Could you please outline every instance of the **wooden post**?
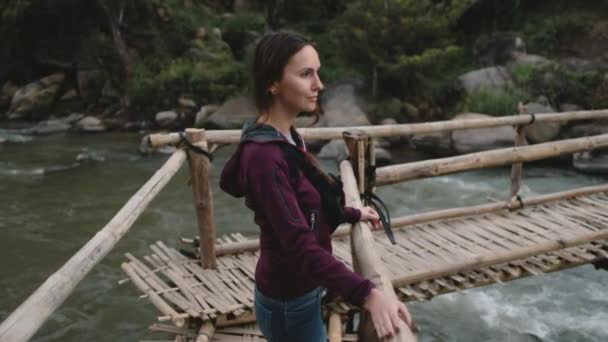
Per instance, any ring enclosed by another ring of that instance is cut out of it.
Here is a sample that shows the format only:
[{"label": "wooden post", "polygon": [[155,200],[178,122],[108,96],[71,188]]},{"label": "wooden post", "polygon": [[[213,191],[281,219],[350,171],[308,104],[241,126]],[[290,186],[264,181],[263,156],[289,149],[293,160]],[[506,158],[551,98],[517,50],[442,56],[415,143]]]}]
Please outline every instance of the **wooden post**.
[{"label": "wooden post", "polygon": [[372,190],[373,185],[367,177],[366,170],[370,167],[375,166],[375,159],[374,142],[371,136],[362,130],[350,130],[343,133],[343,137],[349,154],[349,159],[355,171],[355,175],[360,193],[365,193]]},{"label": "wooden post", "polygon": [[[512,200],[518,193],[520,189],[521,179],[522,175],[523,163],[519,162],[512,165],[511,178],[511,186],[510,199]],[[518,146],[527,145],[524,129],[525,125],[517,125],[516,131],[515,144],[516,148]],[[518,105],[520,115],[527,114],[527,107],[520,102]]]},{"label": "wooden post", "polygon": [[[203,268],[216,268],[217,266],[215,246],[216,234],[212,196],[210,183],[211,173],[211,162],[206,156],[189,149],[188,148],[187,153],[189,163],[194,199],[194,203],[197,216],[200,244],[200,259]],[[193,144],[207,151],[207,143],[205,139],[205,130],[201,129],[186,129],[186,138]]]},{"label": "wooden post", "polygon": [[328,330],[328,338],[329,342],[341,342],[342,340],[342,327],[341,318],[339,314],[335,312],[331,312],[329,319]]},{"label": "wooden post", "polygon": [[[367,222],[360,221],[351,228],[351,248],[353,267],[356,272],[371,280],[378,288],[391,298],[397,298],[392,286],[392,282],[378,256],[375,251],[374,238]],[[363,206],[360,195],[366,189],[365,178],[365,168],[369,166],[369,159],[364,157],[370,153],[369,148],[371,139],[369,135],[362,131],[348,131],[343,134],[351,160],[356,163],[354,168],[349,161],[343,161],[340,166],[340,172],[346,197],[346,205],[350,207],[359,208]],[[358,334],[361,341],[379,341],[372,322],[369,312],[363,311],[361,315],[361,321]],[[415,341],[416,339],[405,323],[401,321],[399,327],[400,333],[387,341]],[[355,176],[354,170],[357,170],[358,180]]]},{"label": "wooden post", "polygon": [[214,334],[215,332],[215,327],[213,323],[208,321],[203,323],[198,332],[198,335],[195,341],[196,342],[211,342]]}]

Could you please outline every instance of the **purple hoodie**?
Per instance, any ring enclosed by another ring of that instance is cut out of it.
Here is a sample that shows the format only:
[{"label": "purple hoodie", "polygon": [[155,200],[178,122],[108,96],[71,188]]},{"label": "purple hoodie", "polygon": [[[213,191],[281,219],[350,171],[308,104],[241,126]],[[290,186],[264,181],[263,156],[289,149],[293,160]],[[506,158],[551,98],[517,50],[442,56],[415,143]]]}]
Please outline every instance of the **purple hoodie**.
[{"label": "purple hoodie", "polygon": [[[373,287],[373,283],[355,273],[333,256],[330,236],[336,228],[329,225],[323,212],[319,193],[299,169],[297,181],[290,180],[289,168],[279,144],[289,144],[286,138],[271,126],[258,124],[244,130],[238,149],[226,164],[221,174],[220,187],[228,193],[236,197],[245,197],[245,204],[254,211],[255,222],[260,228],[260,254],[255,273],[255,282],[257,287],[263,294],[276,299],[291,299],[302,295],[321,285],[356,305],[361,305]],[[345,218],[348,223],[356,223],[362,215],[358,209],[345,207]],[[291,132],[294,139],[301,149],[305,149],[303,141],[293,127]]]}]

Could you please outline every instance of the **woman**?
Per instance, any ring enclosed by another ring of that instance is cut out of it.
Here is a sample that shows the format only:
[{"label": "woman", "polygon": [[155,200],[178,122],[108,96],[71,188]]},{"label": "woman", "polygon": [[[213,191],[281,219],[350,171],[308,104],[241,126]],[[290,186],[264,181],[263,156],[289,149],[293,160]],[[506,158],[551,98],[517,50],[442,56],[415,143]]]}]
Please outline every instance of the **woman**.
[{"label": "woman", "polygon": [[255,221],[260,228],[260,254],[255,273],[255,312],[259,327],[269,342],[303,341],[308,342],[323,342],[327,340],[320,307],[321,288],[326,288],[354,304],[362,306],[370,312],[378,335],[384,337],[394,335],[400,318],[410,324],[411,318],[404,304],[395,299],[390,299],[374,287],[373,283],[351,271],[331,254],[331,234],[340,222],[370,221],[374,229],[379,227],[379,216],[371,207],[329,210],[326,187],[336,184],[318,168],[318,163],[307,153],[304,142],[294,128],[295,117],[301,112],[316,113],[318,120],[318,96],[323,87],[318,74],[320,66],[319,58],[314,45],[299,34],[280,32],[265,35],[257,45],[253,64],[254,94],[258,115],[254,123],[244,128],[239,147],[222,172],[220,185],[223,190],[236,197],[245,197],[246,205],[254,211]]}]

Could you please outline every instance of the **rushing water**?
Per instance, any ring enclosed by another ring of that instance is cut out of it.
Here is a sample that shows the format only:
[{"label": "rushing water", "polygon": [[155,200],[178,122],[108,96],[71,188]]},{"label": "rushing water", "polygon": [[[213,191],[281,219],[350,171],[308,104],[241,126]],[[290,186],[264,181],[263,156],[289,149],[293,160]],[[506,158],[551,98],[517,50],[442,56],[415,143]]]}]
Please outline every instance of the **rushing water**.
[{"label": "rushing water", "polygon": [[[33,138],[13,137],[16,142],[0,144],[0,322],[4,319],[105,224],[166,159],[164,155],[140,156],[136,150],[140,138],[133,134],[106,133],[102,135],[59,135]],[[586,266],[561,272],[467,291],[463,294],[448,294],[426,302],[409,303],[409,308],[421,329],[420,341],[535,341],[532,337],[525,339],[523,334],[532,334],[546,341],[608,341],[608,293],[602,285],[608,283],[608,273]],[[195,235],[196,223],[190,188],[186,185],[187,171],[185,166],[152,203],[114,250],[85,278],[70,297],[50,318],[35,337],[34,341],[133,341],[162,338],[161,334],[149,332],[147,327],[156,320],[157,311],[146,299],[138,299],[139,292],[130,284],[118,285],[119,280],[126,277],[119,267],[127,251],[137,256],[147,255],[151,243],[160,240],[177,247],[179,237]],[[379,189],[379,194],[390,205],[393,216],[456,206],[477,204],[504,197],[509,187],[509,169],[493,169],[410,182]],[[522,192],[524,196],[556,191],[604,182],[603,178],[584,175],[568,170],[525,166]],[[251,214],[239,200],[232,199],[217,188],[217,177],[213,183],[217,227],[220,234],[238,231],[248,235],[256,234]],[[220,150],[214,162],[216,176],[231,150]]]}]

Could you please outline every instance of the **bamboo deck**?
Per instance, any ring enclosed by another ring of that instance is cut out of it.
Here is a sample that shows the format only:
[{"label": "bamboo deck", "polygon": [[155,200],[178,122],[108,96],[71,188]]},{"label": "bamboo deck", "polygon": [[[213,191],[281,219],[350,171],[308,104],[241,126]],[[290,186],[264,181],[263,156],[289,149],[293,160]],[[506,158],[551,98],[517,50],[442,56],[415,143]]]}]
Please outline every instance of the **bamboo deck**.
[{"label": "bamboo deck", "polygon": [[[551,272],[584,264],[608,257],[608,240],[592,238],[608,229],[608,193],[603,192],[527,207],[517,210],[433,221],[394,230],[397,245],[392,245],[382,231],[374,233],[376,250],[393,281],[397,293],[403,301],[425,300],[441,294],[497,283],[501,283],[523,277]],[[199,260],[185,257],[181,253],[159,241],[151,246],[151,254],[138,259],[129,254],[123,268],[145,297],[151,298],[156,295],[175,310],[171,318],[164,314],[160,321],[178,317],[205,320],[217,318],[229,322],[230,318],[251,316],[253,304],[254,272],[258,251],[224,255],[217,258],[218,266],[215,270],[201,269]],[[212,341],[263,341],[253,326],[248,332],[242,327],[222,331],[220,327]],[[333,238],[334,255],[351,267],[350,235]],[[240,233],[218,239],[220,245],[246,241]],[[332,310],[338,309],[345,313],[351,308],[343,303],[330,303]],[[535,246],[547,246],[556,243],[564,248],[550,252]],[[521,259],[505,259],[505,255],[523,255]]]}]

